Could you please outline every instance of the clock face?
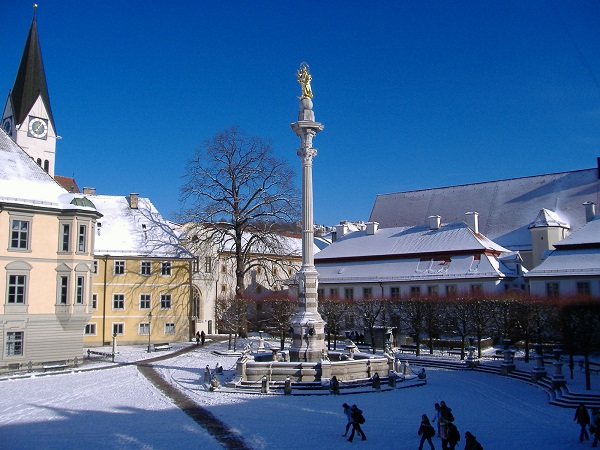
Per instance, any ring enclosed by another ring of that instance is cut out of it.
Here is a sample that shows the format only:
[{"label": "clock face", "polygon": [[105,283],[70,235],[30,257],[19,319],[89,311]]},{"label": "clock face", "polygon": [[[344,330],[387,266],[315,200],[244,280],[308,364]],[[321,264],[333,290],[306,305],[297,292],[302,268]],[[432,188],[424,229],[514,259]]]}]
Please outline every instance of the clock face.
[{"label": "clock face", "polygon": [[46,139],[48,131],[48,127],[47,120],[45,119],[30,117],[29,125],[28,127],[29,135],[33,137],[41,139]]},{"label": "clock face", "polygon": [[10,117],[6,118],[5,118],[3,122],[2,127],[7,134],[11,135],[12,129],[12,118]]}]

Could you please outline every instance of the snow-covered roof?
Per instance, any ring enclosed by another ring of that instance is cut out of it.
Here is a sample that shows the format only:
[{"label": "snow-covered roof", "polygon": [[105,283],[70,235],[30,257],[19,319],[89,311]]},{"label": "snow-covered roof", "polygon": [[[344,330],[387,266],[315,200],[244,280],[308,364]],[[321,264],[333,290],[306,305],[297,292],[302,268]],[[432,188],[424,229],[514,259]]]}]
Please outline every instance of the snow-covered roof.
[{"label": "snow-covered roof", "polygon": [[[367,230],[354,231],[341,237],[314,257],[321,283],[343,283],[351,280],[357,282],[401,281],[430,279],[499,278],[506,276],[513,277],[517,275],[496,258],[485,253],[508,254],[507,250],[478,233],[474,233],[465,223],[442,224],[437,230],[422,226],[387,228],[379,229],[373,234],[368,234]],[[473,258],[476,253],[480,258]]]},{"label": "snow-covered roof", "polygon": [[128,197],[122,196],[95,195],[90,198],[104,217],[98,221],[94,252],[96,256],[108,255],[113,256],[145,257],[188,258],[192,255],[180,245],[180,235],[178,231],[173,229],[172,224],[164,219],[148,198],[138,198],[138,208],[130,208]]},{"label": "snow-covered roof", "polygon": [[553,211],[551,211],[545,208],[542,208],[539,213],[535,220],[529,225],[529,228],[552,227],[558,227],[569,228],[568,222],[560,217],[560,215]]},{"label": "snow-covered roof", "polygon": [[515,250],[531,249],[531,239],[528,226],[537,216],[540,210],[544,208],[555,212],[574,229],[581,227],[585,222],[584,202],[591,201],[600,204],[600,184],[598,168],[582,170],[447,187],[377,195],[369,220],[378,222],[381,227],[393,227],[427,223],[428,216],[439,215],[447,222],[464,220],[465,213],[476,210],[479,214],[479,231],[502,246]]},{"label": "snow-covered roof", "polygon": [[53,178],[34,162],[32,158],[9,137],[4,130],[0,130],[0,202],[39,208],[47,208],[65,210],[83,210],[96,211],[92,204],[77,200],[85,198],[82,194],[70,193],[57,183]]},{"label": "snow-covered roof", "polygon": [[322,263],[316,262],[316,268],[319,274],[319,283],[370,282],[411,281],[474,279],[491,278],[516,277],[516,273],[504,265],[496,258],[483,254],[480,259],[474,259],[472,255],[458,255],[446,260],[423,259],[419,257],[406,258],[393,260],[358,261]]},{"label": "snow-covered roof", "polygon": [[[296,237],[284,235],[278,235],[273,237],[273,239],[277,239],[277,246],[279,246],[276,252],[278,255],[283,256],[302,257],[302,240],[300,237]],[[267,246],[258,241],[253,249],[253,253],[258,254],[270,254],[274,252],[272,248],[267,248]],[[233,245],[233,239],[229,240],[226,240],[223,245],[221,251],[227,252],[232,251]],[[251,233],[243,233],[242,238],[246,244],[251,237]],[[313,247],[313,253],[315,254],[321,251],[318,245],[314,242]]]},{"label": "snow-covered roof", "polygon": [[508,250],[492,241],[479,233],[474,233],[463,221],[441,225],[437,230],[426,226],[383,228],[378,229],[375,234],[369,235],[366,230],[355,231],[342,236],[315,256],[315,260],[321,260],[341,258],[354,258],[367,257],[439,254],[457,252],[467,252],[480,253],[486,250],[499,253],[509,252]]},{"label": "snow-covered roof", "polygon": [[566,238],[554,244],[556,250],[550,253],[541,264],[529,272],[526,276],[531,277],[560,276],[600,276],[600,215],[599,215]]},{"label": "snow-covered roof", "polygon": [[564,276],[600,276],[600,248],[590,248],[586,249],[579,249],[557,250],[551,253],[541,264],[530,271],[524,276],[528,278],[533,277]]}]

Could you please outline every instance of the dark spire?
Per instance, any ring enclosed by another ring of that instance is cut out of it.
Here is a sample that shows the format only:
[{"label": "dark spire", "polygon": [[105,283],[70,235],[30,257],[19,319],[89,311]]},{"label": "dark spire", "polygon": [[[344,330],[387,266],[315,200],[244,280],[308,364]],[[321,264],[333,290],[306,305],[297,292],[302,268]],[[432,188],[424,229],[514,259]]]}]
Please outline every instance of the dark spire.
[{"label": "dark spire", "polygon": [[50,103],[38,34],[35,13],[35,4],[33,17],[27,40],[25,46],[17,75],[11,94],[11,98],[15,122],[17,124],[22,124],[31,108],[37,99],[38,95],[41,96],[47,109],[49,119],[54,129],[55,129]]}]

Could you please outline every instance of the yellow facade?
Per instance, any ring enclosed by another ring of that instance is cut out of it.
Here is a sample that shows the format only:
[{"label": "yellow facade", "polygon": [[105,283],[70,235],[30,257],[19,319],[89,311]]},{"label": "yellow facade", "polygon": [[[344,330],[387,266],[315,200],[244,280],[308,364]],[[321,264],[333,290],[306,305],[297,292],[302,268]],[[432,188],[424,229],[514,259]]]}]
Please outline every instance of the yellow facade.
[{"label": "yellow facade", "polygon": [[183,341],[191,339],[192,329],[190,306],[191,292],[191,259],[106,256],[97,256],[95,265],[97,269],[93,277],[92,298],[92,316],[87,325],[84,336],[84,345],[91,346],[109,345],[116,334],[117,344],[127,345]]}]

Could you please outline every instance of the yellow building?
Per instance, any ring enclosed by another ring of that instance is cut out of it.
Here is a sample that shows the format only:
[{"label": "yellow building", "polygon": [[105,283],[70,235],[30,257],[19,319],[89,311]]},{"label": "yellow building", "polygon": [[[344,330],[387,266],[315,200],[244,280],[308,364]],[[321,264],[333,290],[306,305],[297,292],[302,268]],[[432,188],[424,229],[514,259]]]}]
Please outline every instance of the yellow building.
[{"label": "yellow building", "polygon": [[192,260],[191,255],[179,245],[179,236],[170,223],[163,219],[149,199],[133,194],[127,197],[117,196],[95,195],[94,189],[83,189],[103,215],[96,228],[96,236],[91,318],[85,327],[84,344],[88,346],[110,345],[114,336],[119,344],[127,345],[172,342],[192,339],[195,330],[192,324],[192,314],[190,309]]}]

